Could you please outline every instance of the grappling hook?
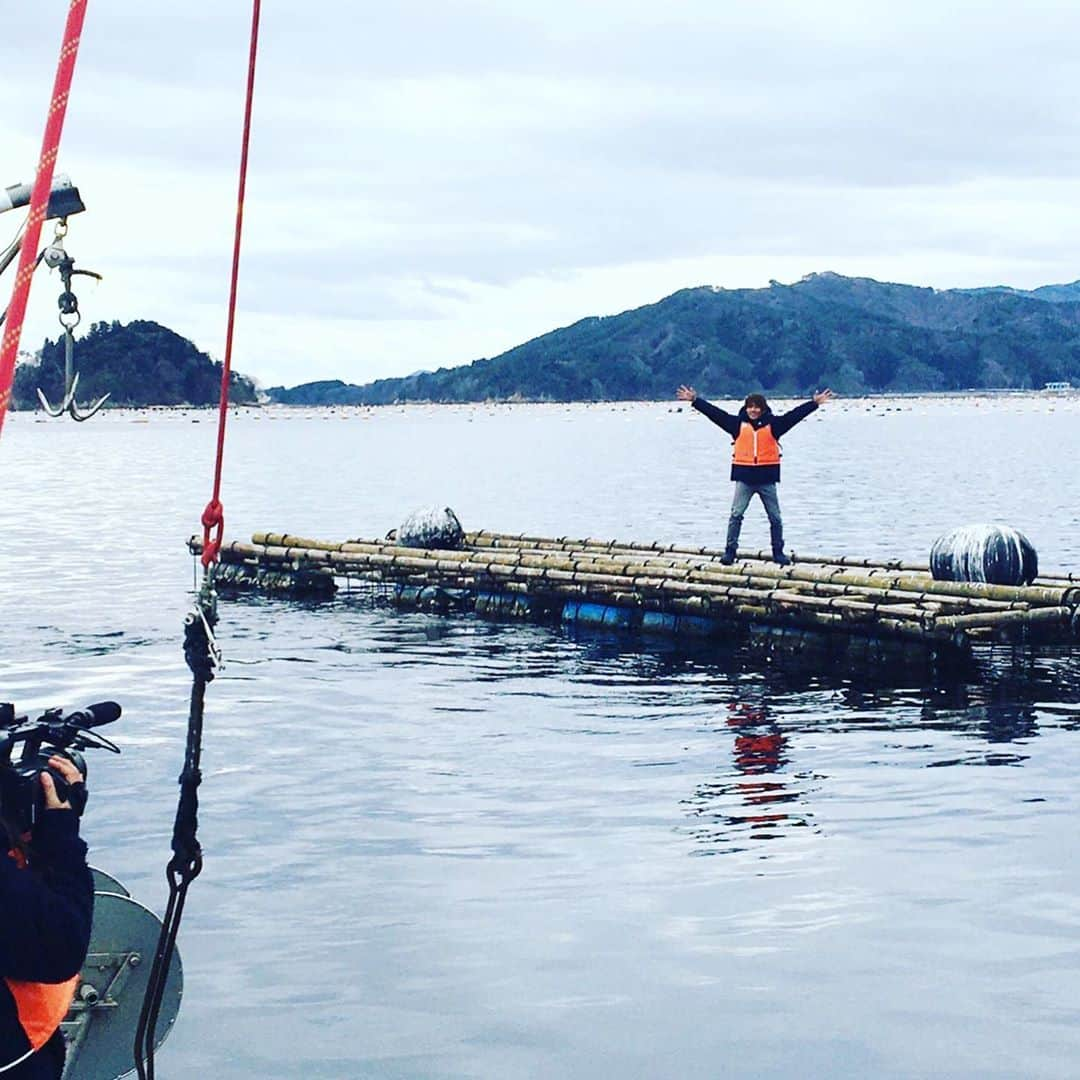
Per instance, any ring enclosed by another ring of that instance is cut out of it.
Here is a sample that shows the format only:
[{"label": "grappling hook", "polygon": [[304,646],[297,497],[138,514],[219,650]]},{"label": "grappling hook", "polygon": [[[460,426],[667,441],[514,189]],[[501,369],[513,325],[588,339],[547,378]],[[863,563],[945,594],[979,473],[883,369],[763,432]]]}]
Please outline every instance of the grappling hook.
[{"label": "grappling hook", "polygon": [[75,398],[79,377],[73,365],[74,330],[81,320],[77,298],[72,289],[72,278],[81,274],[101,281],[101,275],[91,271],[74,269],[74,259],[65,250],[62,242],[67,230],[66,220],[57,223],[54,242],[43,251],[41,258],[48,266],[59,270],[64,289],[58,299],[59,313],[58,319],[65,332],[65,377],[64,396],[59,406],[53,406],[39,387],[37,391],[38,397],[45,411],[52,417],[60,417],[66,412],[75,420],[81,422],[90,418],[101,408],[110,395],[106,394],[84,411],[79,409]]}]

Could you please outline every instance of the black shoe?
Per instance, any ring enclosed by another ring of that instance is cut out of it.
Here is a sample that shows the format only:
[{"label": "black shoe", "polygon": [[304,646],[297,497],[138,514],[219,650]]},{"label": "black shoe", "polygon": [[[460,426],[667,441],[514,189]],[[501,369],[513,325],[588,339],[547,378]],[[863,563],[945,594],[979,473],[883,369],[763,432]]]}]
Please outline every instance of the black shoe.
[{"label": "black shoe", "polygon": [[781,549],[781,551],[773,553],[773,562],[780,566],[786,566],[791,565],[791,560]]},{"label": "black shoe", "polygon": [[731,551],[725,550],[718,561],[723,565],[728,566],[733,564],[735,560],[735,553]]}]

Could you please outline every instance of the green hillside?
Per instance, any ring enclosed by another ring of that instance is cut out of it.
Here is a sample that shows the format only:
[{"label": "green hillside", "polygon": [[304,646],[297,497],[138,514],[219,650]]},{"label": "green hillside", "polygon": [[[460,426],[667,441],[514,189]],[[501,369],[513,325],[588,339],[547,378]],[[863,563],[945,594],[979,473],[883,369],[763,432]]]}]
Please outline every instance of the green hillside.
[{"label": "green hillside", "polygon": [[[219,401],[222,365],[197,349],[193,343],[154,321],[134,321],[128,324],[98,322],[75,340],[74,366],[79,375],[78,398],[81,403],[110,394],[109,404],[132,406],[163,405],[215,405]],[[64,343],[62,337],[44,342],[39,364],[20,364],[15,375],[13,403],[16,409],[38,408],[36,389],[40,387],[51,402],[58,405],[64,394]],[[253,402],[257,395],[250,379],[233,371],[230,386],[230,400],[240,404]]]},{"label": "green hillside", "polygon": [[682,290],[654,304],[604,318],[589,318],[537,338],[496,357],[453,368],[353,386],[335,380],[267,391],[272,400],[302,404],[348,403],[381,404],[403,401],[459,402],[516,399],[547,401],[664,399],[681,383],[689,383],[706,395],[734,397],[756,388],[772,394],[800,396],[826,385],[843,394],[956,390],[975,388],[1041,388],[1047,381],[1070,380],[1080,385],[1080,284],[1047,286],[1029,293],[1002,287],[962,290],[937,290],[824,273],[812,275],[792,285],[773,284],[763,289],[726,290],[704,287]]}]

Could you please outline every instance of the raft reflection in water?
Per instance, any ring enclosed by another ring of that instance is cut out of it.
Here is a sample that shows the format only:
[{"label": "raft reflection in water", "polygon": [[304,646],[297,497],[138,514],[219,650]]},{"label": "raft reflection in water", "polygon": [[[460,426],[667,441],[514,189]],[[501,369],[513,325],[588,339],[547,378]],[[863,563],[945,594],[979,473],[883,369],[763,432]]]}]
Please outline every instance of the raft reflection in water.
[{"label": "raft reflection in water", "polygon": [[[700,784],[684,804],[693,823],[688,832],[701,847],[698,854],[728,854],[751,851],[763,858],[780,852],[775,844],[759,846],[761,841],[791,841],[796,835],[817,836],[844,828],[842,805],[863,795],[849,790],[863,764],[893,767],[891,775],[879,774],[879,783],[904,785],[904,770],[975,766],[1021,766],[1031,757],[1026,744],[1040,735],[1038,697],[1047,695],[1046,678],[1055,679],[1053,666],[1023,664],[1019,671],[1007,662],[1002,668],[985,670],[986,682],[933,682],[915,689],[848,683],[832,687],[832,695],[844,701],[846,718],[840,725],[796,704],[788,678],[776,671],[765,687],[755,687],[755,699],[728,703],[719,731],[731,736],[731,772]],[[833,735],[839,740],[846,734],[866,734],[866,751],[874,757],[828,762],[821,752]],[[902,804],[897,807],[897,821],[916,809]],[[819,763],[814,770],[799,767],[802,756]],[[944,744],[930,732],[948,733],[952,738]],[[822,818],[823,799],[828,799],[833,809]],[[893,732],[884,745],[876,733]],[[811,754],[808,739],[814,739],[818,752]],[[768,690],[771,705],[761,696]],[[908,714],[898,717],[898,707]]]}]

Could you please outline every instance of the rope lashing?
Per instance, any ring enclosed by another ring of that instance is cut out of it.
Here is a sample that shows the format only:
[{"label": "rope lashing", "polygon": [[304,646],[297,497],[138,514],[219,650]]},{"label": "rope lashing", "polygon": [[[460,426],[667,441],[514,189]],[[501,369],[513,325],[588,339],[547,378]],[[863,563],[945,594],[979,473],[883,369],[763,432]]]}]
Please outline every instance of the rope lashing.
[{"label": "rope lashing", "polygon": [[201,520],[204,530],[203,550],[201,560],[204,569],[209,567],[216,562],[220,551],[223,536],[224,516],[222,503],[215,497],[207,505],[203,512]]},{"label": "rope lashing", "polygon": [[37,247],[51,192],[53,174],[59,148],[87,4],[87,0],[72,0],[65,28],[55,81],[30,203],[29,213],[11,299],[7,309],[7,319],[0,347],[0,433],[10,400],[17,354],[27,307],[31,280],[37,263]]}]

